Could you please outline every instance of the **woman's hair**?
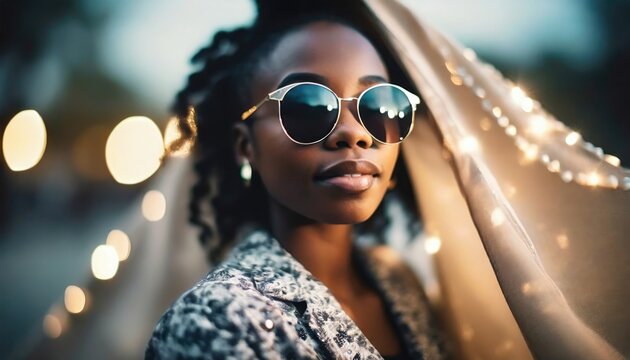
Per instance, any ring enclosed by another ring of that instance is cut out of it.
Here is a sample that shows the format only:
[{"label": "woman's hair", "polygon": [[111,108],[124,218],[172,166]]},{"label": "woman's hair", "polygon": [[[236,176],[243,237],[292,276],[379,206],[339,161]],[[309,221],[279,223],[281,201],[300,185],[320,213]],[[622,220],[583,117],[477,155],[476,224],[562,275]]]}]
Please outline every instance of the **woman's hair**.
[{"label": "woman's hair", "polygon": [[[240,115],[258,99],[251,99],[249,88],[260,62],[267,57],[284,35],[314,21],[327,20],[344,24],[357,30],[369,39],[378,51],[387,67],[393,82],[409,87],[408,81],[377,30],[372,14],[362,1],[336,0],[257,0],[258,17],[251,26],[237,28],[233,30],[217,32],[208,46],[198,51],[192,58],[192,63],[200,65],[199,69],[190,75],[186,86],[177,95],[173,110],[180,120],[179,124],[185,136],[191,136],[195,131],[186,119],[190,106],[195,109],[196,117],[195,170],[197,179],[191,190],[190,211],[190,221],[201,228],[200,241],[207,248],[210,262],[216,263],[244,225],[251,224],[269,229],[268,195],[258,175],[254,172],[250,186],[244,186],[234,151],[234,136],[233,125],[240,120]],[[385,209],[392,199],[398,198],[409,215],[409,226],[413,233],[418,230],[418,218],[412,189],[400,155],[394,172],[397,184],[395,191],[390,191],[373,216],[366,222],[357,226],[357,232],[375,235],[378,241],[383,241],[384,232],[390,216]]]}]

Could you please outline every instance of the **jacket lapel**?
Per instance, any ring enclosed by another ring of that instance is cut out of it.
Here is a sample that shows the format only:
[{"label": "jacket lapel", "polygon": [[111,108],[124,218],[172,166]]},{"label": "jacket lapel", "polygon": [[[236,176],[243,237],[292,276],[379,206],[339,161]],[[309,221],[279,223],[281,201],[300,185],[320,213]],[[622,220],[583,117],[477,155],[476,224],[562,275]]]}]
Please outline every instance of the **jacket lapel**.
[{"label": "jacket lapel", "polygon": [[[263,231],[256,231],[245,238],[233,251],[233,257],[239,262],[248,266],[257,289],[265,295],[271,298],[296,304],[302,302],[307,304],[306,308],[299,320],[306,324],[329,352],[332,358],[353,359],[382,359],[378,352],[354,322],[344,311],[329,289],[315,277],[271,236]],[[410,275],[396,269],[390,255],[380,251],[367,251],[355,246],[352,254],[360,259],[358,263],[373,280],[393,312],[399,332],[403,334],[406,347],[413,350],[414,358],[421,359],[424,351],[429,350],[430,344],[424,332],[428,329],[424,321],[427,317],[427,310],[421,307],[422,291],[409,291],[409,280],[402,281],[397,277]]]}]

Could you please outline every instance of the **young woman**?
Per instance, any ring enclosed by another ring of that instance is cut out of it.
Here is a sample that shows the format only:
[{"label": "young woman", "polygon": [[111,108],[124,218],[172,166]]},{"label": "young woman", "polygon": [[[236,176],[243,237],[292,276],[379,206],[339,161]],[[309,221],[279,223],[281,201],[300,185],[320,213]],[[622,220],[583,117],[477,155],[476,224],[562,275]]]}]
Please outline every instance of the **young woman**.
[{"label": "young woman", "polygon": [[[178,96],[176,110],[182,116],[191,105],[196,108],[198,133],[196,149],[198,181],[193,190],[192,221],[203,228],[202,237],[214,262],[222,261],[209,275],[176,301],[159,322],[147,347],[146,358],[266,358],[431,359],[440,357],[431,326],[425,297],[412,271],[386,246],[361,247],[356,239],[363,235],[385,242],[389,203],[401,202],[410,214],[409,230],[417,229],[417,215],[401,158],[400,144],[412,130],[420,99],[407,84],[385,44],[372,27],[370,14],[360,1],[310,2],[258,1],[258,20],[250,27],[217,33],[212,43],[193,58],[204,66],[190,77],[188,85]],[[211,202],[214,218],[207,223],[203,209]]]}]

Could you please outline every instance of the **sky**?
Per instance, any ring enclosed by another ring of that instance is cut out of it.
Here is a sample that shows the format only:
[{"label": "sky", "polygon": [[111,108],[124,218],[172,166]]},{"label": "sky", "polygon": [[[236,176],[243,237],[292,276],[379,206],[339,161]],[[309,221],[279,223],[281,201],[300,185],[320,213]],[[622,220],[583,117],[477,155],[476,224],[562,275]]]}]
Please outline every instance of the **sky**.
[{"label": "sky", "polygon": [[[100,46],[100,59],[109,72],[139,94],[147,102],[167,109],[176,91],[183,86],[187,75],[193,69],[188,61],[194,52],[208,42],[214,32],[220,28],[233,27],[250,22],[254,16],[254,5],[248,0],[213,1],[199,0],[138,0],[131,2],[120,2],[116,15],[106,26]],[[597,19],[588,11],[584,1],[572,0],[535,0],[521,1],[487,0],[466,1],[462,0],[402,0],[420,17],[459,42],[483,54],[491,54],[494,59],[522,66],[534,65],[543,54],[550,53],[569,58],[576,66],[588,66],[598,61],[602,52],[602,34],[597,25]]]}]

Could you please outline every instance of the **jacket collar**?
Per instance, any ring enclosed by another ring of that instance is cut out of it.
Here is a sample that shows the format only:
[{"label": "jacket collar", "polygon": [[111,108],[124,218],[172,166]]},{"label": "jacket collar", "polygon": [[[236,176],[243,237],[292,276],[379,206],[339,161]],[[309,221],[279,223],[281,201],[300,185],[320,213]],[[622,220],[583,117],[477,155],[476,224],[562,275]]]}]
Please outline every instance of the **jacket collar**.
[{"label": "jacket collar", "polygon": [[[354,322],[343,310],[329,289],[288,252],[281,245],[277,240],[265,232],[257,230],[247,235],[232,251],[232,260],[251,266],[251,276],[258,291],[268,297],[295,303],[304,302],[308,305],[302,316],[312,330],[333,354],[342,354],[350,360],[360,353],[360,358],[382,358],[374,347]],[[353,255],[363,272],[381,294],[392,313],[396,326],[401,334],[406,348],[410,350],[412,357],[429,359],[438,353],[429,339],[428,314],[424,294],[415,277],[390,248],[382,246],[366,249],[353,244]],[[327,321],[332,317],[335,321]]]}]

